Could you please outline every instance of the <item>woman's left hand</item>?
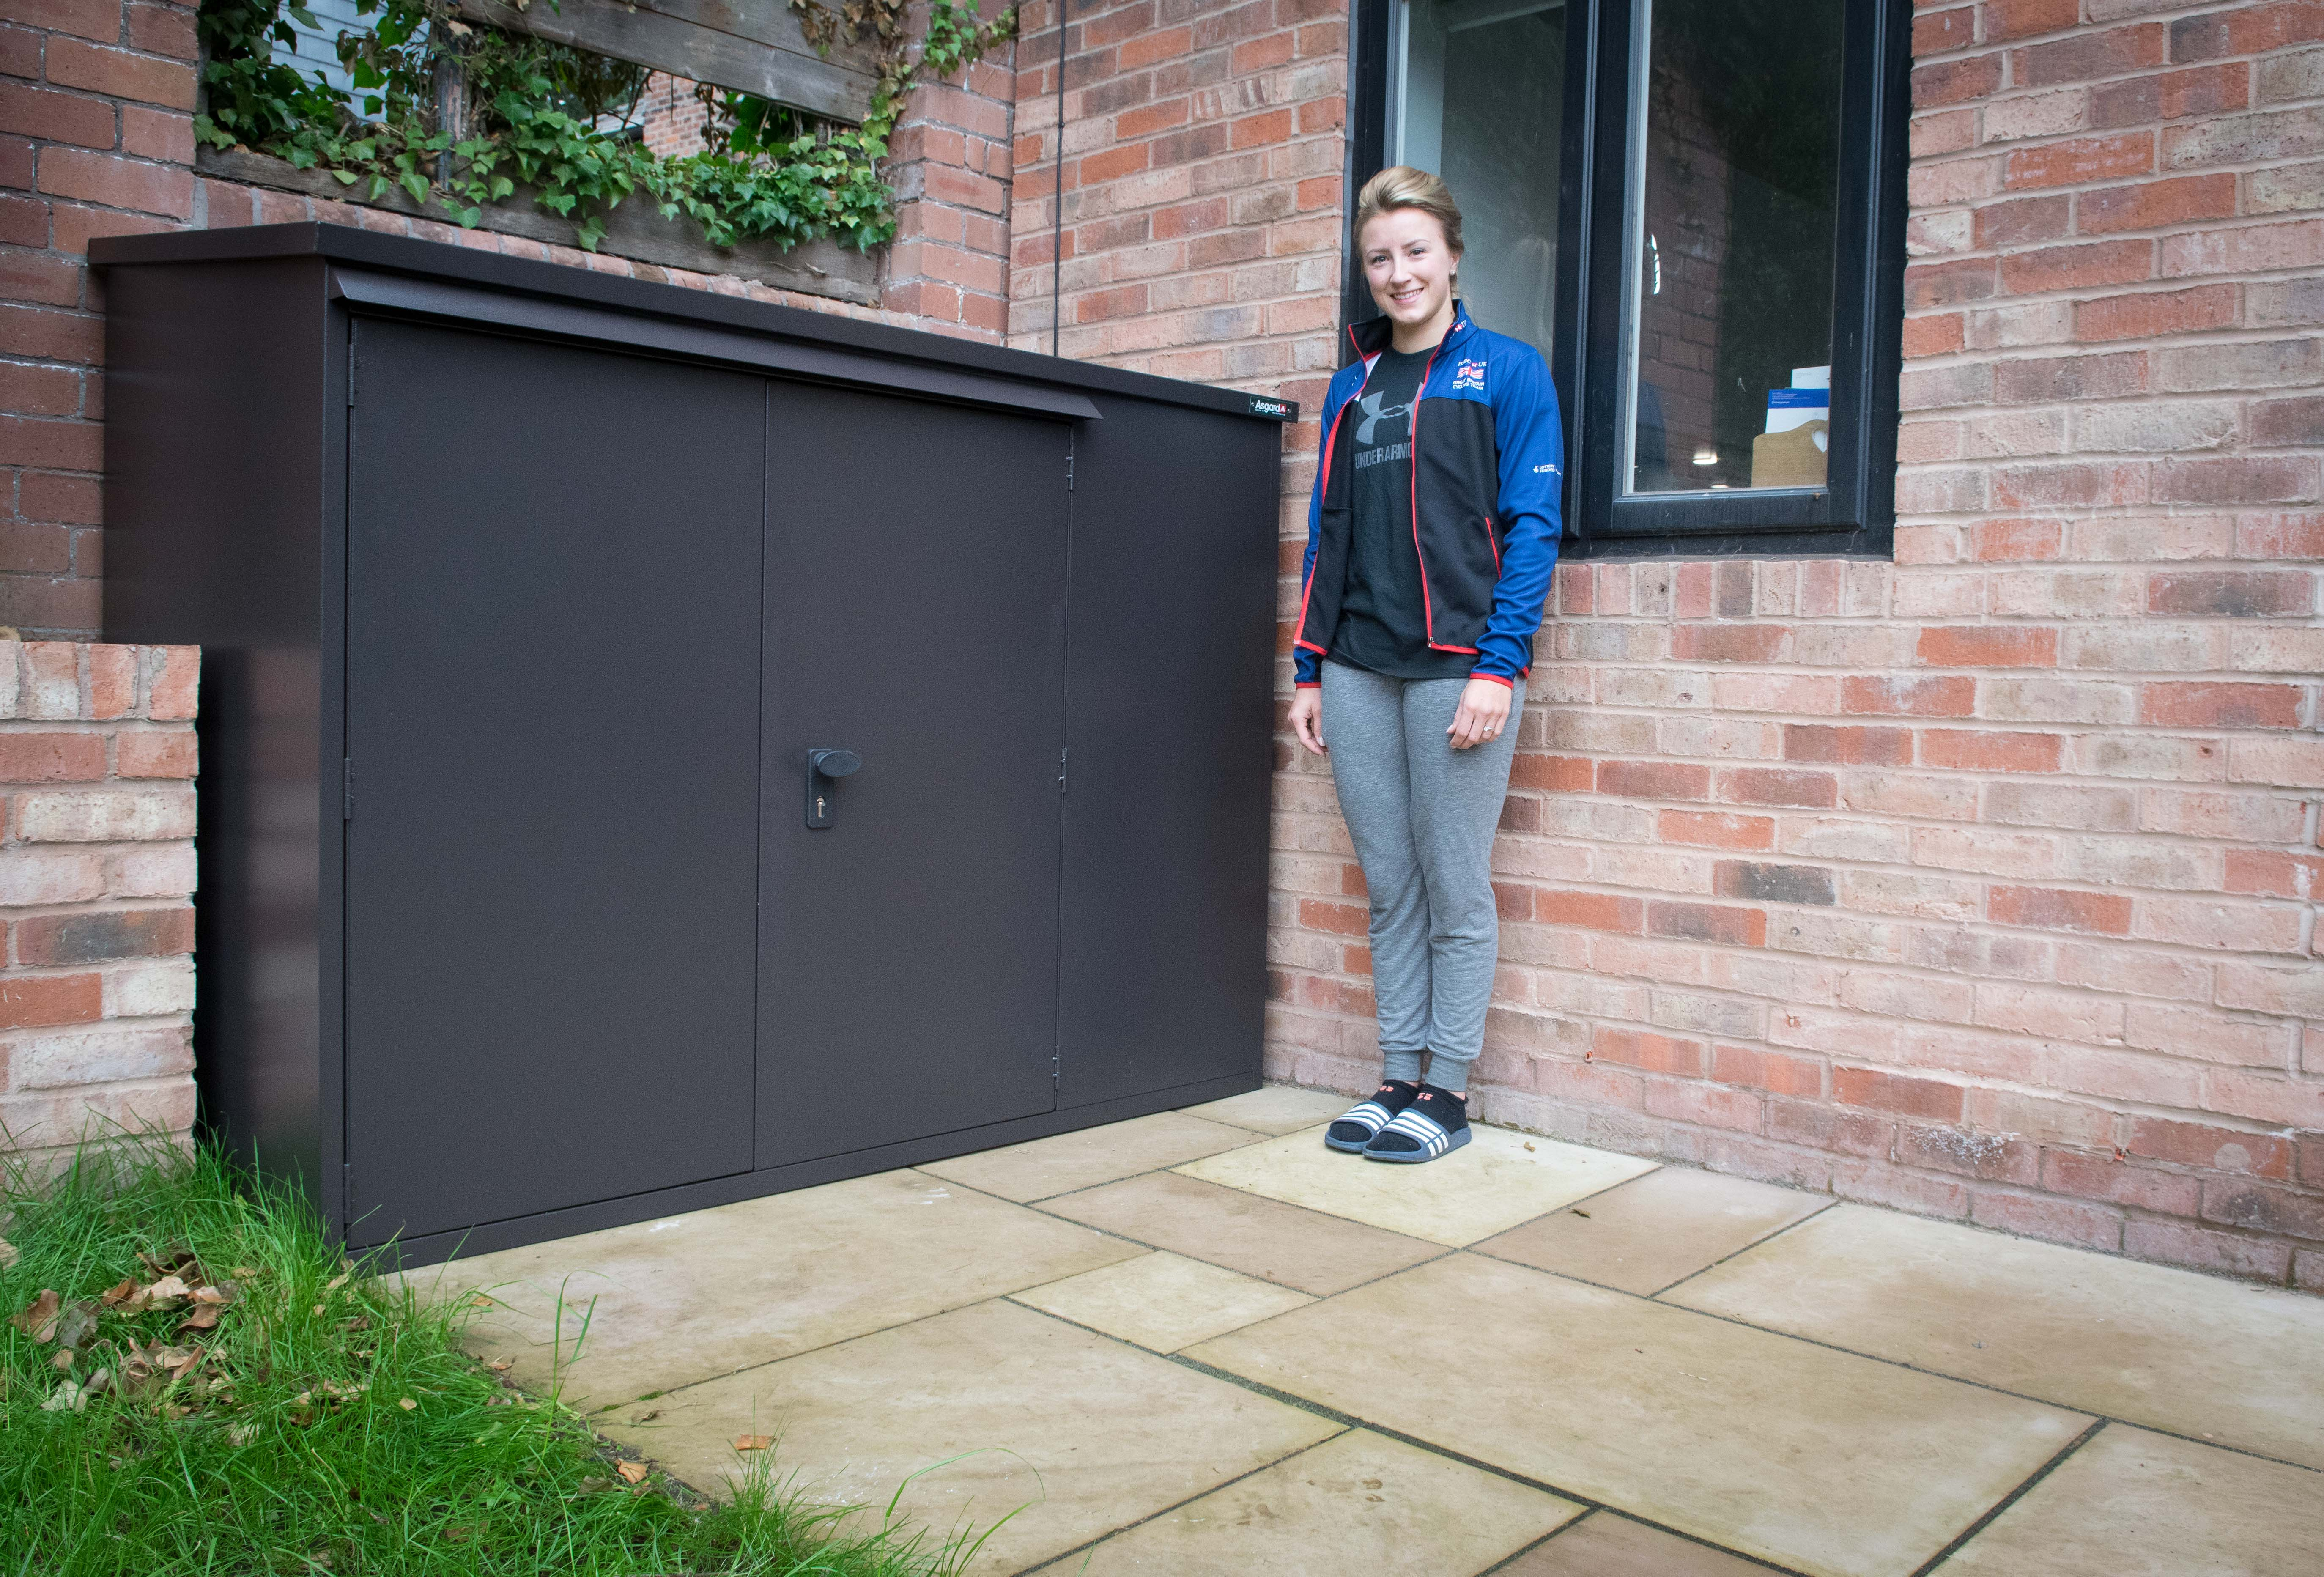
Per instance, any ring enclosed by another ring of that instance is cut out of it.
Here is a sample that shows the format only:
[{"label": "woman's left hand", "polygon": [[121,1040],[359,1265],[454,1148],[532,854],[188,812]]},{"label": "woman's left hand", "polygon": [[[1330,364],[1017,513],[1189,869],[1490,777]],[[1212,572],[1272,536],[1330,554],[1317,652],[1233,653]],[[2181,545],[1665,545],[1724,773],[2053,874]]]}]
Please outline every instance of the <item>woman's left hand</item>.
[{"label": "woman's left hand", "polygon": [[1512,687],[1489,680],[1472,678],[1466,686],[1453,721],[1447,731],[1451,747],[1462,751],[1498,737],[1508,724],[1511,707]]}]

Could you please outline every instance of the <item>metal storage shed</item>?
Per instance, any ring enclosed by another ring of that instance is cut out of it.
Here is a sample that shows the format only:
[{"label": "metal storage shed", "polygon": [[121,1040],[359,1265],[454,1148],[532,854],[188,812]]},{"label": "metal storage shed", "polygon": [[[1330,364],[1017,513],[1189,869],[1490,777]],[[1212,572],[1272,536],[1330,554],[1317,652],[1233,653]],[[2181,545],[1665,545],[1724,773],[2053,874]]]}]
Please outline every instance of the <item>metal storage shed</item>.
[{"label": "metal storage shed", "polygon": [[354,1247],[396,1240],[415,1263],[815,1184],[1253,1089],[1260,1068],[1280,402],[735,299],[326,225],[100,239],[108,303],[107,638],[205,647],[198,1044],[208,1119],[268,1165],[299,1170]]}]

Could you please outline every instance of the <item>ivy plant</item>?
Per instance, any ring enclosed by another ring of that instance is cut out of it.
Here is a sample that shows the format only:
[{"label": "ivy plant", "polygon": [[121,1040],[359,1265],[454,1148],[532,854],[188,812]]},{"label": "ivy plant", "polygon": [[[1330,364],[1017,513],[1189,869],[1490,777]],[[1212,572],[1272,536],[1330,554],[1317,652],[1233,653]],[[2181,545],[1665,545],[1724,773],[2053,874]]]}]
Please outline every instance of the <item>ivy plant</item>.
[{"label": "ivy plant", "polygon": [[[878,170],[904,95],[920,76],[948,77],[1015,34],[1014,7],[985,23],[968,0],[932,0],[927,30],[916,53],[903,35],[903,0],[845,0],[837,11],[816,0],[788,0],[809,40],[823,52],[841,38],[879,40],[881,73],[862,126],[825,122],[745,92],[698,88],[709,112],[705,150],[678,157],[655,154],[634,134],[647,69],[461,21],[453,0],[357,0],[357,14],[376,19],[367,32],[341,33],[336,50],[354,86],[348,92],[273,59],[274,47],[296,42],[285,14],[318,32],[315,16],[296,0],[203,0],[198,23],[205,51],[205,106],[195,121],[197,137],[216,148],[246,147],[328,175],[372,201],[398,188],[422,208],[436,205],[464,226],[478,224],[484,208],[529,191],[531,202],[576,224],[581,246],[594,250],[604,234],[604,216],[633,195],[653,202],[665,217],[689,216],[717,247],[763,238],[787,247],[826,235],[866,252],[893,236],[896,198]],[[456,82],[466,111],[446,125],[438,83]]]}]

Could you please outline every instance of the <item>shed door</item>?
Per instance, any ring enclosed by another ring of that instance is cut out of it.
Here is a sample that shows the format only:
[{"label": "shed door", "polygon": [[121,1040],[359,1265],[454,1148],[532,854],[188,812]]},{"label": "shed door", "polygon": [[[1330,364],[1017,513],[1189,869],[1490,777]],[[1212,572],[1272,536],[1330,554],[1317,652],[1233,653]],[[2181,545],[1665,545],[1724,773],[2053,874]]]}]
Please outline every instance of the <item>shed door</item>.
[{"label": "shed door", "polygon": [[[763,1168],[1053,1110],[1069,429],[1065,423],[775,382],[770,387],[769,649],[758,1164]],[[833,784],[828,829],[807,827],[807,752],[821,747],[854,752],[862,768]]]},{"label": "shed door", "polygon": [[359,325],[349,472],[348,736],[355,786],[347,848],[347,1129],[355,1244],[420,1235],[751,1169],[765,383],[750,375],[487,336],[369,320]]}]

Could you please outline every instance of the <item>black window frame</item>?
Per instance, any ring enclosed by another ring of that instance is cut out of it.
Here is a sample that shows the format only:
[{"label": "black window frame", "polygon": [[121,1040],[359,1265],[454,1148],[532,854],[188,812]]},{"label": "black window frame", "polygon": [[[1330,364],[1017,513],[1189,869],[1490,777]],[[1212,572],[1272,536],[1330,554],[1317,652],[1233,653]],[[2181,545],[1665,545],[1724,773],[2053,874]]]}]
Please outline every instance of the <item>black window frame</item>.
[{"label": "black window frame", "polygon": [[[1623,496],[1618,489],[1621,328],[1636,0],[1566,0],[1567,54],[1553,374],[1563,413],[1568,459],[1562,557],[1574,559],[1691,557],[1891,558],[1907,201],[1912,0],[1843,0],[1841,144],[1836,207],[1831,447],[1824,488]],[[1351,233],[1354,192],[1386,163],[1389,137],[1388,73],[1396,0],[1354,0],[1350,52],[1349,147],[1342,327],[1376,317]],[[1343,331],[1342,358],[1353,355]]]}]

